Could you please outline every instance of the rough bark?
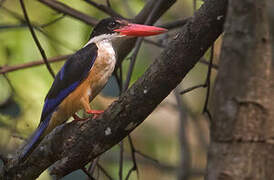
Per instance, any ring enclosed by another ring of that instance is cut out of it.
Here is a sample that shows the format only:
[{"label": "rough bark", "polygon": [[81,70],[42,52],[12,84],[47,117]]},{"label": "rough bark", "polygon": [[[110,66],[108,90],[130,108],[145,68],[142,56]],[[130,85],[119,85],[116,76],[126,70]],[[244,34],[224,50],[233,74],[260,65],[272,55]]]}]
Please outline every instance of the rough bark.
[{"label": "rough bark", "polygon": [[208,48],[216,39],[221,33],[227,4],[227,0],[208,0],[197,12],[194,18],[183,27],[180,33],[178,33],[154,62],[139,80],[105,111],[105,113],[94,120],[89,120],[84,122],[70,123],[56,129],[45,138],[37,148],[24,163],[18,163],[16,156],[6,165],[4,175],[5,179],[34,179],[40,175],[44,170],[54,163],[56,168],[52,171],[57,177],[61,177],[81,167],[119,142],[138,126],[179,83],[198,61]]},{"label": "rough bark", "polygon": [[274,75],[273,71],[274,65],[271,53],[271,46],[266,7],[266,2],[272,0],[240,0],[230,0],[229,5],[221,55],[220,59],[219,72],[217,77],[213,94],[213,121],[211,125],[211,144],[208,156],[207,179],[212,180],[252,180],[269,180],[274,179],[274,173],[273,169],[274,165],[274,140]]}]

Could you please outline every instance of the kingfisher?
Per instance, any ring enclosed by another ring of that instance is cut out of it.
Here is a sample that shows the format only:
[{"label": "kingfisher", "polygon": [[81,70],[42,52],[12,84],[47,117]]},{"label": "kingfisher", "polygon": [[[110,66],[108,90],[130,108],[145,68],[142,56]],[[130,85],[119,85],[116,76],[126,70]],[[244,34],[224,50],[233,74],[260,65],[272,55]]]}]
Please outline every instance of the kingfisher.
[{"label": "kingfisher", "polygon": [[127,38],[149,36],[160,34],[166,32],[166,29],[158,27],[131,23],[127,20],[110,17],[102,20],[94,27],[89,40],[84,47],[79,50],[68,59],[58,73],[45,99],[40,120],[38,127],[28,142],[24,147],[21,154],[19,156],[19,161],[24,161],[46,135],[50,133],[55,127],[62,124],[72,117],[76,120],[83,120],[75,114],[79,109],[84,109],[87,114],[93,114],[95,118],[104,111],[98,110],[92,110],[90,104],[91,101],[95,98],[105,85],[112,74],[115,67],[117,55],[117,49],[122,40]]}]

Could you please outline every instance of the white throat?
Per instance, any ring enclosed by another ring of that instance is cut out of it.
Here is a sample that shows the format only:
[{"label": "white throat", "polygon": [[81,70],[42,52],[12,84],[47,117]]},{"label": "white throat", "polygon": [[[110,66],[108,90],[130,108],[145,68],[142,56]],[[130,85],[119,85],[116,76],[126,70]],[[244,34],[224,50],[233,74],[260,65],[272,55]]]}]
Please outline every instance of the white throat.
[{"label": "white throat", "polygon": [[88,45],[89,44],[93,43],[97,44],[102,43],[107,43],[107,42],[111,44],[112,44],[112,42],[117,40],[121,38],[122,37],[124,37],[124,35],[119,35],[118,33],[114,33],[112,34],[104,34],[91,38],[84,47]]}]

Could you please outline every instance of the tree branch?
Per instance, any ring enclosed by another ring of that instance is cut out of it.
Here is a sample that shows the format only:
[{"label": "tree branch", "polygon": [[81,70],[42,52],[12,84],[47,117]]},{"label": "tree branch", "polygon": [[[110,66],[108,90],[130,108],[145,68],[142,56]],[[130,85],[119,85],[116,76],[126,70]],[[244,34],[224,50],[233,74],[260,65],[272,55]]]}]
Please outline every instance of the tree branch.
[{"label": "tree branch", "polygon": [[109,7],[111,6],[107,6],[100,4],[99,4],[91,0],[84,0],[85,2],[95,7],[103,12],[104,12],[109,15],[113,17],[125,18],[123,17],[119,14],[115,12],[112,8]]},{"label": "tree branch", "polygon": [[54,163],[59,169],[57,176],[61,177],[81,167],[119,142],[141,124],[145,119],[157,106],[181,81],[194,66],[209,47],[221,33],[224,19],[217,19],[220,15],[225,16],[227,4],[227,0],[207,0],[201,8],[196,13],[192,21],[188,22],[187,25],[182,28],[180,33],[169,43],[167,47],[159,56],[148,69],[141,78],[137,80],[131,88],[121,95],[119,99],[113,103],[102,115],[95,119],[82,122],[73,122],[57,127],[54,131],[44,138],[42,142],[24,163],[18,163],[18,155],[11,159],[5,169],[4,177],[7,179],[34,179],[40,175],[44,170]]},{"label": "tree branch", "polygon": [[80,20],[85,23],[93,26],[98,23],[96,19],[81,12],[66,5],[62,3],[55,0],[38,0],[42,3],[56,10],[57,11],[70,16],[79,20]]},{"label": "tree branch", "polygon": [[[0,74],[4,74],[6,73],[15,71],[28,68],[36,66],[43,65],[44,63],[44,61],[42,60],[38,60],[34,61],[22,64],[11,66],[4,66],[0,68]],[[49,64],[50,63],[62,61],[66,59],[72,55],[70,53],[69,55],[65,55],[53,57],[48,59]]]}]

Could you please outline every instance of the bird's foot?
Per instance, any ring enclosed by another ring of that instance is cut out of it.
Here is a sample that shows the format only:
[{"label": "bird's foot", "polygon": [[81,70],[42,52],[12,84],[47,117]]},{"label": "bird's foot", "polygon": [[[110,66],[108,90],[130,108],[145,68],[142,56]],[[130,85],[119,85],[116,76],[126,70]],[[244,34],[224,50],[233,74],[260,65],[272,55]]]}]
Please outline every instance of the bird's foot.
[{"label": "bird's foot", "polygon": [[89,118],[80,118],[78,115],[74,114],[73,116],[74,120],[72,120],[77,122],[78,121],[84,121],[88,119]]},{"label": "bird's foot", "polygon": [[103,110],[87,110],[89,111],[85,111],[89,114],[93,114],[94,115],[93,118],[94,119],[98,117],[98,116],[104,112]]}]

